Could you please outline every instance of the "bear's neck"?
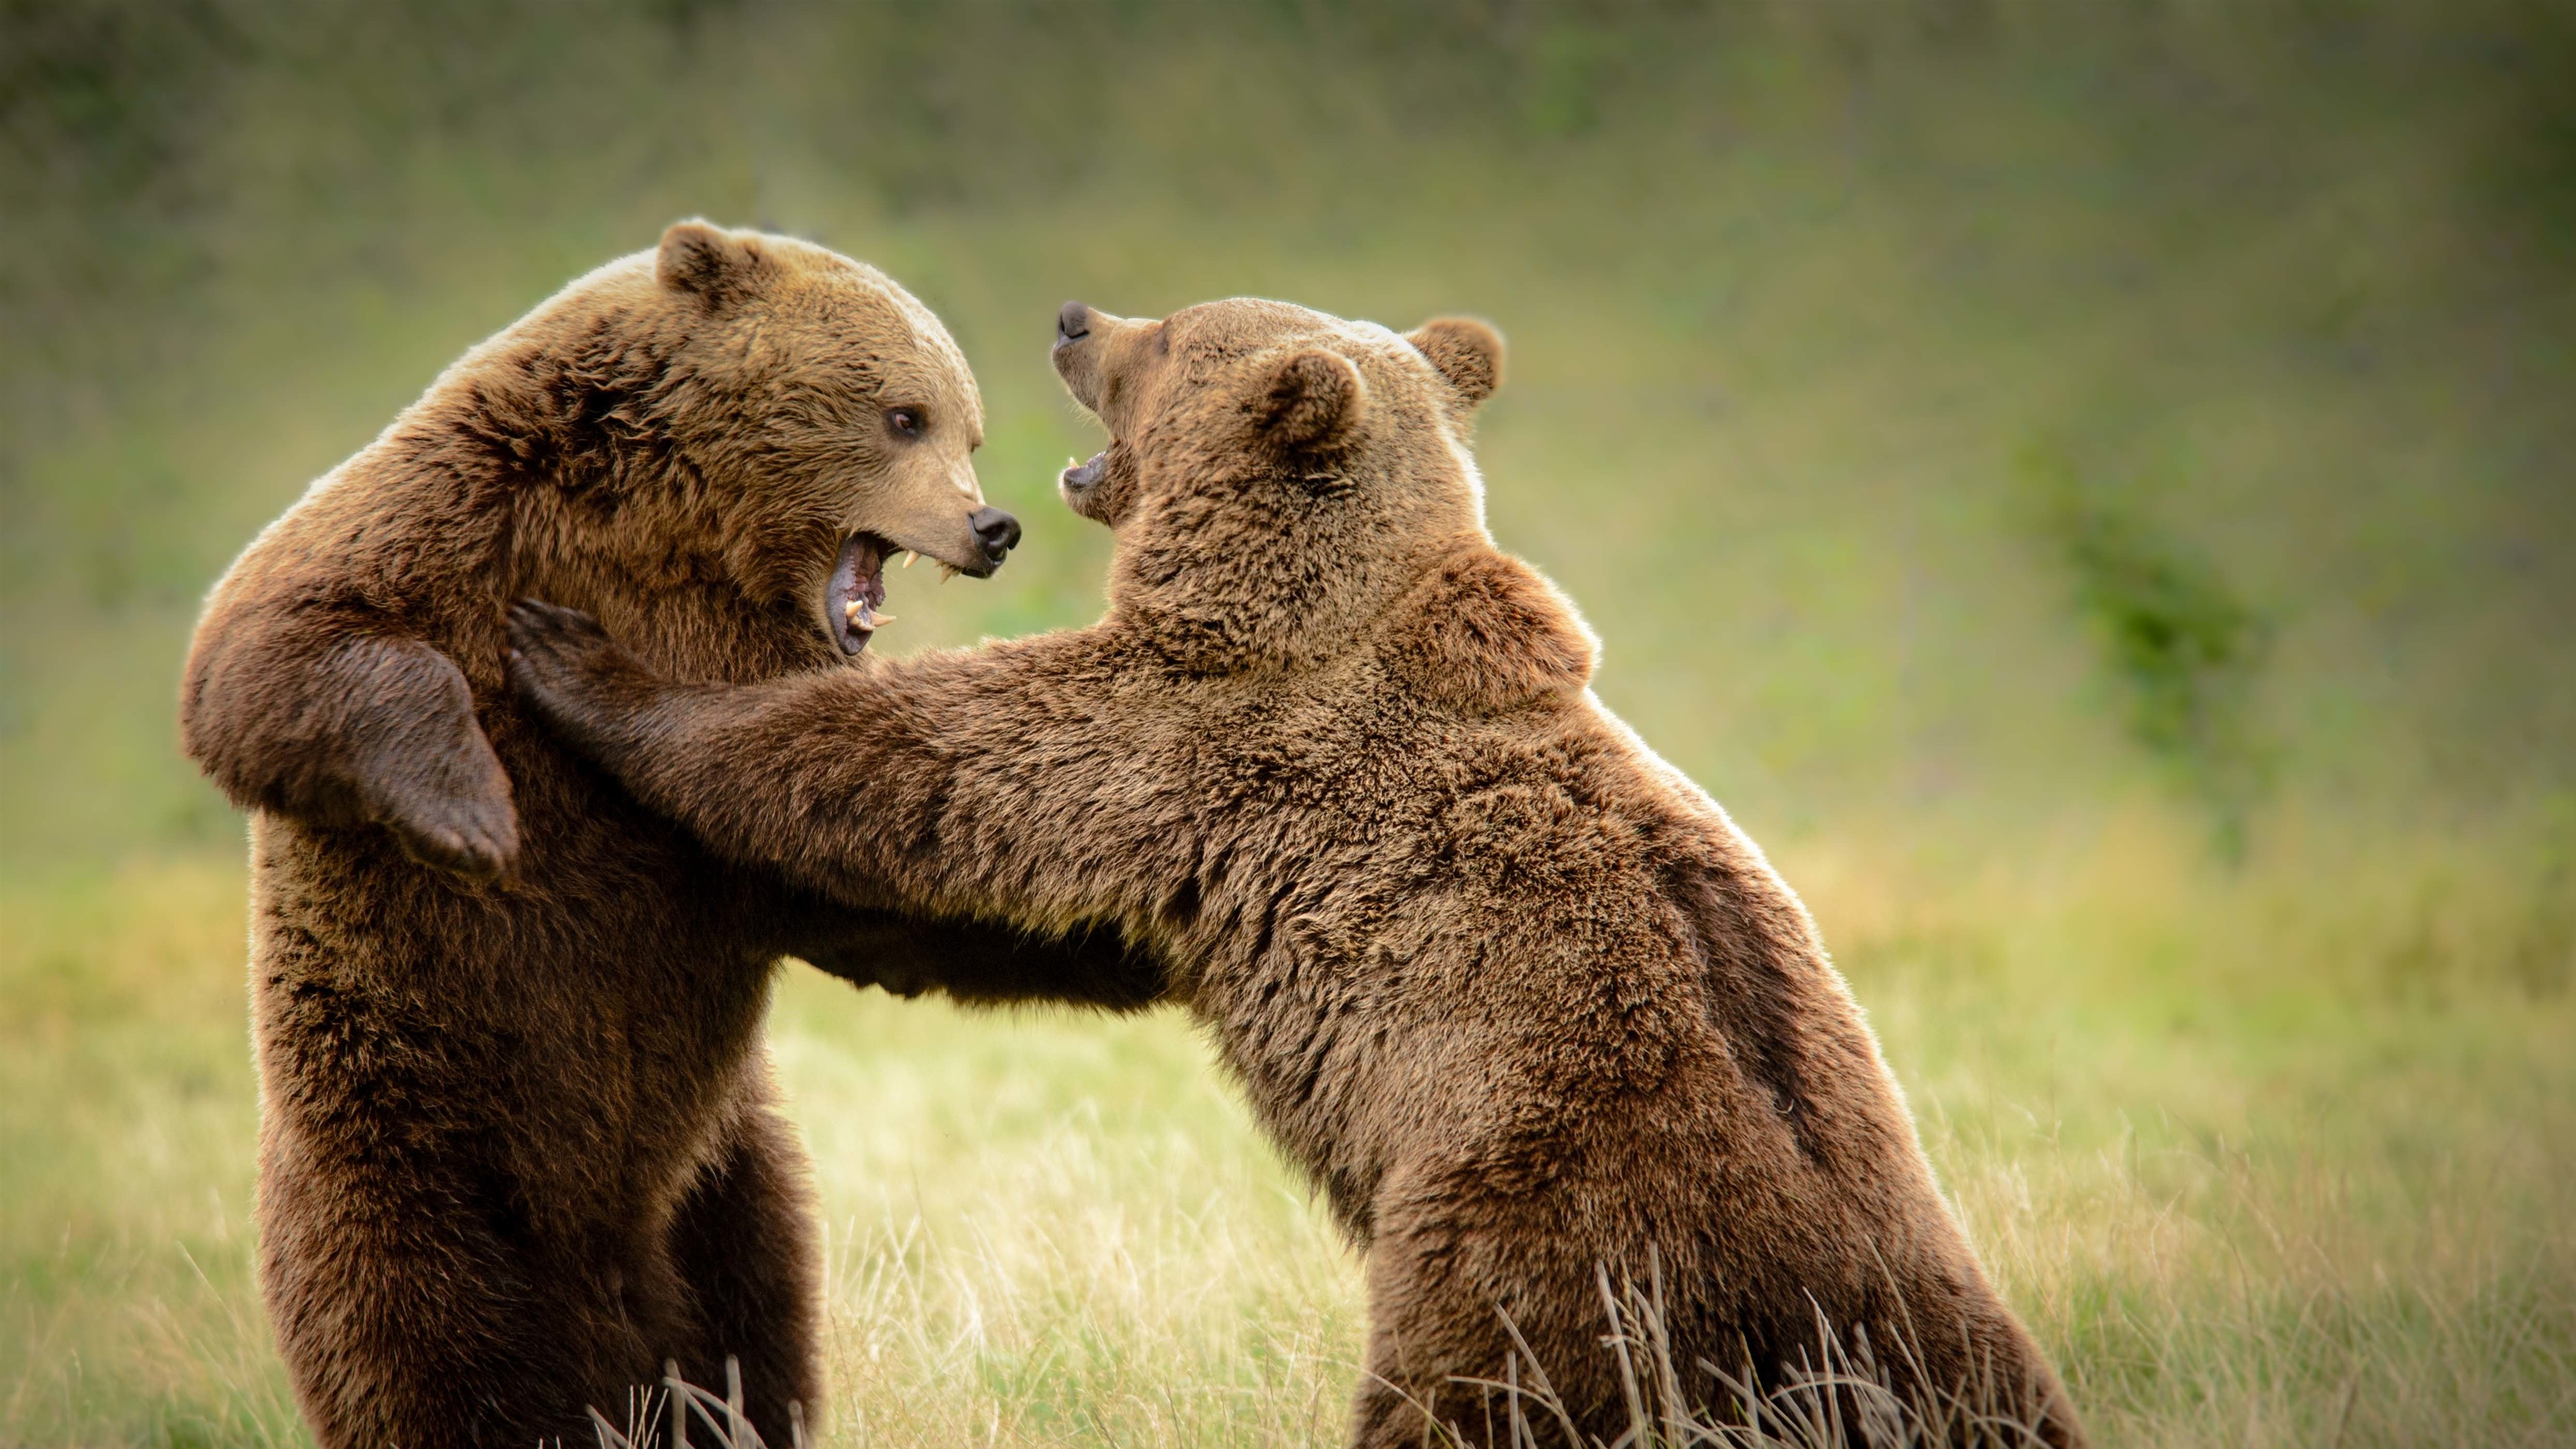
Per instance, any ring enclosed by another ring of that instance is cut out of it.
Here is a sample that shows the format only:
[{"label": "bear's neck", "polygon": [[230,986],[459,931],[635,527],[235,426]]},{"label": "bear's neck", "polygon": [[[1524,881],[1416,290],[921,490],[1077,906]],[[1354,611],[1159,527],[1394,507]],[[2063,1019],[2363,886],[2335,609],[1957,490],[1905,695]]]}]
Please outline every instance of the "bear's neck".
[{"label": "bear's neck", "polygon": [[[692,682],[743,682],[840,663],[842,657],[819,623],[820,603],[764,580],[745,581],[737,564],[687,520],[656,517],[662,510],[632,501],[600,517],[583,494],[534,489],[520,498],[505,585],[497,608],[518,597],[537,597],[591,611],[613,635],[663,673]],[[811,571],[819,584],[829,565],[828,551]]]}]

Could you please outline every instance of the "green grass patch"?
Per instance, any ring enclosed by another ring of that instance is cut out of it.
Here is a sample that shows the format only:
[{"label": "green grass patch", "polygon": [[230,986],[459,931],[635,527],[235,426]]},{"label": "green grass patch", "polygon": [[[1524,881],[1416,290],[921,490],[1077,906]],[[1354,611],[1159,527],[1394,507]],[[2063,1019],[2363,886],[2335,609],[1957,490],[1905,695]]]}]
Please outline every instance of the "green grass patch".
[{"label": "green grass patch", "polygon": [[[2459,954],[2395,980],[2348,958],[2329,886],[2281,870],[2213,871],[2191,823],[2143,813],[2081,855],[1970,879],[1918,856],[1785,841],[1776,855],[1817,911],[1905,1086],[1942,1179],[1999,1281],[2056,1357],[2106,1442],[2139,1445],[2537,1445],[2576,1435],[2576,1265],[2565,1208],[2576,1154],[2576,1000]],[[1119,1021],[1047,1012],[984,1016],[866,993],[790,966],[772,1017],[772,1045],[817,1163],[829,1240],[834,1383],[825,1442],[1230,1445],[1336,1441],[1365,1322],[1358,1266],[1175,1012]],[[8,885],[0,1015],[0,1442],[242,1445],[303,1442],[251,1283],[255,1088],[247,1057],[239,869],[183,856]]]}]

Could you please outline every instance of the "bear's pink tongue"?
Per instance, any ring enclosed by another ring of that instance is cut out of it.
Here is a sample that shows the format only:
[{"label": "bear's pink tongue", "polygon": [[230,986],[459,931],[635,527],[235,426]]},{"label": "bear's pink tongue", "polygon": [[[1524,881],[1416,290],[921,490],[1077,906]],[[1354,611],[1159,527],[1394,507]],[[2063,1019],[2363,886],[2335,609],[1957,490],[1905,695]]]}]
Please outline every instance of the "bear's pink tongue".
[{"label": "bear's pink tongue", "polygon": [[885,598],[882,565],[891,550],[886,542],[872,534],[853,534],[845,544],[827,590],[826,609],[833,636],[845,654],[855,656],[864,650],[875,628],[892,617],[877,613]]}]

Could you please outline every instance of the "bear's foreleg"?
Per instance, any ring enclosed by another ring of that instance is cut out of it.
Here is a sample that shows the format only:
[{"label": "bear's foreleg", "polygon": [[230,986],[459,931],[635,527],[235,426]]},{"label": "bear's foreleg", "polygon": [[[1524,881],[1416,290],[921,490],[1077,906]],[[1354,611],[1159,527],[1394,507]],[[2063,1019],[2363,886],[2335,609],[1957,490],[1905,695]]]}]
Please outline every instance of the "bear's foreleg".
[{"label": "bear's foreleg", "polygon": [[1116,928],[1100,928],[1057,939],[983,922],[927,919],[892,913],[846,911],[841,928],[829,939],[799,943],[794,953],[825,972],[859,986],[876,985],[907,998],[936,989],[962,1004],[986,1006],[1058,1002],[1120,1012],[1140,1010],[1161,999],[1165,972],[1150,952],[1126,946]]},{"label": "bear's foreleg", "polygon": [[[617,778],[641,804],[676,820],[722,857],[778,870],[797,886],[857,905],[920,900],[938,894],[929,882],[942,862],[968,875],[994,867],[994,849],[921,852],[918,844],[938,833],[1029,829],[1023,817],[989,814],[969,820],[951,818],[959,807],[957,739],[941,730],[947,707],[988,715],[993,694],[941,694],[920,684],[900,696],[864,670],[829,670],[738,686],[676,684],[662,678],[610,639],[595,619],[578,611],[524,599],[510,613],[512,682],[560,739]],[[1047,664],[1025,654],[1014,657],[1011,674],[1043,678]]]},{"label": "bear's foreleg", "polygon": [[269,609],[210,614],[189,661],[182,694],[181,737],[191,757],[237,804],[324,827],[382,824],[417,860],[474,878],[497,876],[515,860],[520,845],[511,784],[478,720],[472,690],[456,662],[430,643],[392,631],[388,621],[339,613]]},{"label": "bear's foreleg", "polygon": [[[1412,1193],[1399,1191],[1380,1203],[1367,1255],[1369,1338],[1346,1443],[1353,1449],[1406,1449],[1446,1443],[1502,1449],[1524,1442],[1567,1449],[1617,1437],[1616,1389],[1587,1272],[1555,1239],[1522,1242],[1520,1252],[1499,1251],[1489,1221],[1462,1233],[1455,1217]],[[1570,1418],[1579,1431],[1570,1441],[1563,1428]]]}]

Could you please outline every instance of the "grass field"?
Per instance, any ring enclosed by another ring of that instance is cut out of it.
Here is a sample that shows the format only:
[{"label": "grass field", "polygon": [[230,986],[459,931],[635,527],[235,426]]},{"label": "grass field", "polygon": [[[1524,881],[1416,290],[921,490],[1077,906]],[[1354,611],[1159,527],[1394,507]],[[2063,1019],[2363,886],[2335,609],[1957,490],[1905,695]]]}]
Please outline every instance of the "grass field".
[{"label": "grass field", "polygon": [[[1808,899],[1878,1031],[1973,1237],[2112,1445],[2576,1445],[2576,570],[2576,27],[2545,3],[2100,7],[1840,0],[1809,6],[1373,5],[292,5],[94,0],[0,8],[0,934],[0,1445],[303,1443],[250,1283],[255,1097],[246,1043],[239,822],[175,753],[172,684],[197,598],[241,543],[469,346],[568,278],[693,212],[801,231],[884,265],[950,320],[987,391],[986,490],[1027,522],[1028,544],[991,584],[895,584],[911,646],[1080,622],[1096,608],[1106,540],[1051,501],[1052,468],[1094,445],[1044,365],[1047,323],[1066,296],[1134,314],[1250,291],[1403,325],[1449,310],[1496,318],[1513,355],[1479,440],[1494,532],[1566,585],[1605,640],[1602,697],[1734,811]],[[791,966],[771,1034],[820,1172],[832,1235],[836,1444],[1309,1444],[1335,1440],[1363,1326],[1355,1265],[1178,1018],[978,1017],[858,993]]]},{"label": "grass field", "polygon": [[[1790,845],[1781,863],[1807,889],[1908,1090],[1943,1181],[2008,1293],[2055,1355],[2108,1443],[2146,1445],[2540,1445],[2576,1442],[2576,1244],[2568,1236],[2568,1164],[2576,1159],[2576,1002],[2483,967],[2499,949],[2468,905],[2444,941],[2338,918],[2260,874],[2213,884],[2189,835],[2130,821],[2032,875],[1942,879],[1838,845]],[[1356,1268],[1315,1205],[1266,1148],[1180,1018],[979,1017],[859,992],[793,966],[774,1017],[775,1050],[818,1163],[830,1235],[835,1388],[828,1443],[1301,1445],[1335,1438],[1363,1322]],[[0,1064],[0,1288],[0,1442],[266,1445],[302,1441],[249,1281],[254,1094],[246,1063],[238,870],[189,857],[11,886]]]}]

